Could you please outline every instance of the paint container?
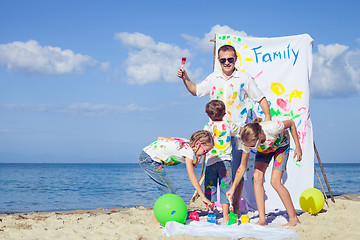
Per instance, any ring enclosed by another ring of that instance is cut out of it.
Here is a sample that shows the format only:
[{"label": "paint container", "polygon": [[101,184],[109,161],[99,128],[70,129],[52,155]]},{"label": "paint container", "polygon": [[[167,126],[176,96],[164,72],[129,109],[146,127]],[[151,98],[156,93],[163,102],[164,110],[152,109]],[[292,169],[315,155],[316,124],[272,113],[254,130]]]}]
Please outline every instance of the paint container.
[{"label": "paint container", "polygon": [[237,214],[236,214],[232,211],[230,211],[229,220],[228,225],[236,224],[237,222]]},{"label": "paint container", "polygon": [[195,221],[199,221],[199,217],[197,212],[190,212],[190,214],[189,218]]},{"label": "paint container", "polygon": [[214,212],[213,211],[209,211],[207,218],[207,222],[212,223],[216,223],[216,216]]},{"label": "paint container", "polygon": [[242,215],[240,219],[241,219],[241,224],[248,223],[249,223],[249,216],[245,214],[243,215]]}]

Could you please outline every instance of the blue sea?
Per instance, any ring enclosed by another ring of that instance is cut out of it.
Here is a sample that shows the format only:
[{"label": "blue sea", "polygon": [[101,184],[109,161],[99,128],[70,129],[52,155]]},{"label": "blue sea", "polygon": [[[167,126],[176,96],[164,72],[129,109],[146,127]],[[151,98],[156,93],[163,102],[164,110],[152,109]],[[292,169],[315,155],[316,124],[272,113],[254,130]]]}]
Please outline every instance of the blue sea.
[{"label": "blue sea", "polygon": [[[0,163],[0,213],[30,212],[39,211],[52,211],[75,210],[79,209],[86,210],[101,208],[117,208],[139,206],[152,207],[159,194],[158,190],[149,178],[137,163],[121,164],[58,164],[36,163]],[[323,166],[333,195],[360,193],[360,163],[324,163]],[[166,171],[175,179],[179,190],[179,195],[188,203],[194,193],[194,189],[188,179],[185,164],[172,167],[167,167]],[[321,178],[323,187],[328,192],[319,165],[315,164],[316,169]],[[317,176],[315,174],[314,183],[316,188],[321,189]],[[196,175],[200,176],[200,166],[195,171]]]}]

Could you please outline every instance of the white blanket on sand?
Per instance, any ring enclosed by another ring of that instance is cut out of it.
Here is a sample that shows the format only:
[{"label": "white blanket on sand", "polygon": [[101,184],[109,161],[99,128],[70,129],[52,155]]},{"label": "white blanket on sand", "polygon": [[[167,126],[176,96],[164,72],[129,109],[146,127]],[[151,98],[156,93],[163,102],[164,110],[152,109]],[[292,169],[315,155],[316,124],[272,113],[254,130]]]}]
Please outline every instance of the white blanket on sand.
[{"label": "white blanket on sand", "polygon": [[228,225],[218,225],[211,223],[200,221],[193,221],[186,225],[178,223],[174,221],[169,221],[171,222],[167,222],[163,232],[166,236],[171,236],[179,234],[185,234],[194,236],[209,237],[236,238],[250,237],[258,239],[273,240],[294,238],[298,238],[298,235],[293,231],[289,229],[282,228],[278,228],[267,226],[260,226],[252,223],[248,224],[244,224],[236,225],[238,224]]},{"label": "white blanket on sand", "polygon": [[[252,211],[247,213],[250,219],[250,224],[238,224],[228,225],[222,223],[222,214],[215,210],[217,224],[207,222],[207,216],[201,216],[199,221],[194,221],[191,219],[186,220],[185,224],[181,224],[174,221],[167,222],[162,232],[167,236],[171,236],[179,234],[185,234],[194,236],[211,237],[233,238],[235,239],[245,237],[250,237],[258,239],[272,240],[276,240],[294,238],[299,238],[295,231],[280,226],[287,223],[287,215],[286,211],[281,211],[269,212],[267,215],[267,226],[260,226],[255,224],[258,220],[258,211]],[[302,210],[296,213],[301,214]]]}]

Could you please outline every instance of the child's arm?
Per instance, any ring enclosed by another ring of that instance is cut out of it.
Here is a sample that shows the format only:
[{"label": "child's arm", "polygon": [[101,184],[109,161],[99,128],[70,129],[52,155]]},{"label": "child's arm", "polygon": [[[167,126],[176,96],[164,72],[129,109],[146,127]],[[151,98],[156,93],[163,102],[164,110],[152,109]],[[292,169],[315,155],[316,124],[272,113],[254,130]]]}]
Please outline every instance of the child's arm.
[{"label": "child's arm", "polygon": [[290,131],[296,146],[294,156],[294,158],[297,157],[297,161],[301,161],[302,157],[302,152],[301,147],[297,133],[297,130],[295,124],[293,120],[285,120],[284,122],[283,120],[284,128],[285,129],[291,128],[290,129]]},{"label": "child's arm", "polygon": [[242,129],[242,127],[240,127],[240,126],[236,124],[231,122],[231,131],[230,131],[232,136],[237,136],[238,138]]},{"label": "child's arm", "polygon": [[260,106],[263,111],[265,116],[265,120],[263,121],[271,121],[271,116],[269,104],[265,96],[264,98],[262,98],[259,102]]},{"label": "child's arm", "polygon": [[243,152],[242,155],[241,163],[238,169],[237,169],[234,181],[228,192],[227,190],[226,196],[228,199],[232,199],[233,197],[234,192],[236,188],[240,182],[242,178],[243,177],[246,170],[250,152],[248,153]]},{"label": "child's arm", "polygon": [[206,198],[204,193],[195,174],[193,164],[193,160],[189,158],[186,157],[186,166],[189,178],[193,186],[198,193],[202,199],[202,200],[206,205],[211,207],[212,209],[212,203]]}]

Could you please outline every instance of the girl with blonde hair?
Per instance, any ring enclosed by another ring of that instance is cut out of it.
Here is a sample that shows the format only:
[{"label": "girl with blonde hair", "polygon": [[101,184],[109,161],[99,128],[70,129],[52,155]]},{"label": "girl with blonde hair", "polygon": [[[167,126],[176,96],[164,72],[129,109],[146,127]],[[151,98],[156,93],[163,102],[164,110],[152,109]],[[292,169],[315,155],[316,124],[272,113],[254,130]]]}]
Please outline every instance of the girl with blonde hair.
[{"label": "girl with blonde hair", "polygon": [[255,159],[254,182],[254,192],[259,214],[259,219],[257,224],[262,225],[267,225],[265,214],[265,193],[263,184],[265,172],[271,160],[274,159],[272,172],[270,181],[273,188],[275,189],[284,205],[289,216],[289,220],[286,226],[294,226],[301,222],[297,218],[296,212],[289,193],[285,186],[281,182],[282,176],[285,171],[290,149],[290,144],[289,129],[295,144],[295,150],[294,157],[297,157],[297,161],[301,161],[302,156],[302,152],[295,124],[293,120],[261,122],[261,119],[256,119],[253,123],[246,124],[242,129],[240,133],[240,139],[242,143],[244,152],[240,167],[238,168],[234,182],[231,188],[227,193],[228,196],[232,197],[235,189],[246,171],[249,154],[251,149],[257,150]]}]

